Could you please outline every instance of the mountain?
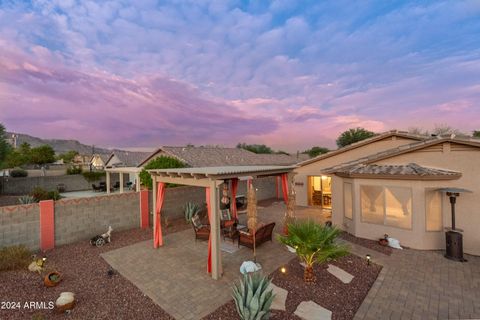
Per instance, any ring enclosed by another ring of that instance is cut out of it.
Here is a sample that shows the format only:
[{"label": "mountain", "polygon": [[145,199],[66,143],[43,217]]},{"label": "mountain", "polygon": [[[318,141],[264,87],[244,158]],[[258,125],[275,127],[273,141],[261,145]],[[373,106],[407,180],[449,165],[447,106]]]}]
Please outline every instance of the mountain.
[{"label": "mountain", "polygon": [[[55,151],[58,154],[73,150],[77,151],[80,155],[91,155],[92,153],[105,154],[111,154],[113,150],[104,148],[95,147],[93,148],[92,146],[83,144],[76,140],[50,139],[43,139],[25,134],[14,133],[17,135],[17,146],[19,146],[23,143],[29,143],[32,147],[36,147],[47,144],[51,146]],[[13,133],[7,131],[7,137],[11,137]]]}]

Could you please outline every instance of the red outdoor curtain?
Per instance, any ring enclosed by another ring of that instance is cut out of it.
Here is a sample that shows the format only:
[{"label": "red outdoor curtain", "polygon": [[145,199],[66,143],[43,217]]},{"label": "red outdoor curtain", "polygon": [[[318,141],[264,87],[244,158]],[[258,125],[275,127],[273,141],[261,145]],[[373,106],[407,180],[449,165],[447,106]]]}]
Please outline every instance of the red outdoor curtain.
[{"label": "red outdoor curtain", "polygon": [[276,178],[275,183],[276,181],[275,185],[276,193],[276,198],[279,199],[280,197],[279,193],[280,177],[278,176],[274,177]]},{"label": "red outdoor curtain", "polygon": [[158,247],[163,245],[163,240],[161,226],[161,221],[160,217],[161,209],[163,205],[165,190],[165,184],[161,182],[159,183],[158,184],[158,189],[156,202],[155,215],[155,221],[156,219],[154,234],[154,248],[158,248]]},{"label": "red outdoor curtain", "polygon": [[212,268],[212,263],[211,234],[211,228],[214,227],[212,223],[211,216],[212,216],[211,212],[210,193],[210,189],[208,186],[206,189],[206,200],[208,216],[209,221],[210,225],[210,231],[208,245],[208,255],[207,272],[211,274]]},{"label": "red outdoor curtain", "polygon": [[230,202],[230,206],[234,221],[235,220],[237,220],[237,213],[236,200],[236,196],[238,188],[238,178],[235,178],[231,180],[232,182],[231,192],[232,194],[232,198]]},{"label": "red outdoor curtain", "polygon": [[286,205],[288,202],[288,173],[287,175],[286,173],[281,175],[282,185],[282,190],[285,203]]}]

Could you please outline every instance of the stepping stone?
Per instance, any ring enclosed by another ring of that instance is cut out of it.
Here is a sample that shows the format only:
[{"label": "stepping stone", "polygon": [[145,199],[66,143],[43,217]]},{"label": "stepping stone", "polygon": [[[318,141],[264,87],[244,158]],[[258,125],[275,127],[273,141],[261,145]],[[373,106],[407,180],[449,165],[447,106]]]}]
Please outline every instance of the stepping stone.
[{"label": "stepping stone", "polygon": [[346,284],[350,283],[354,277],[354,276],[350,274],[342,269],[336,266],[329,264],[327,270],[327,271],[333,275],[341,281]]},{"label": "stepping stone", "polygon": [[305,320],[331,320],[332,312],[326,309],[312,301],[302,301],[298,306],[294,313],[296,315]]},{"label": "stepping stone", "polygon": [[288,293],[288,291],[271,283],[269,288],[273,290],[273,293],[275,296],[272,303],[271,308],[272,309],[281,310],[285,311],[286,309],[285,305]]}]

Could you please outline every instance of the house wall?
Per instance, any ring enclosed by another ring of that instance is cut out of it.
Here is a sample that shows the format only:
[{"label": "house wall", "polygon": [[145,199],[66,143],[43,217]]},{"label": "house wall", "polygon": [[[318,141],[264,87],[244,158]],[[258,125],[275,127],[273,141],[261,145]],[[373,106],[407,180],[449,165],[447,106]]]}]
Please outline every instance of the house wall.
[{"label": "house wall", "polygon": [[37,249],[39,246],[39,223],[40,219],[39,212],[39,205],[35,203],[36,204],[9,206],[0,207],[0,247],[22,244],[31,249]]},{"label": "house wall", "polygon": [[[334,155],[300,167],[295,169],[295,185],[297,204],[301,206],[308,206],[308,176],[316,175],[317,176],[321,175],[322,168],[323,169],[337,165],[373,154],[377,153],[381,151],[418,141],[412,139],[402,138],[393,136],[388,138],[370,143],[366,145]],[[332,181],[332,189],[334,185],[334,181]],[[333,191],[332,193],[332,199],[333,197]]]}]

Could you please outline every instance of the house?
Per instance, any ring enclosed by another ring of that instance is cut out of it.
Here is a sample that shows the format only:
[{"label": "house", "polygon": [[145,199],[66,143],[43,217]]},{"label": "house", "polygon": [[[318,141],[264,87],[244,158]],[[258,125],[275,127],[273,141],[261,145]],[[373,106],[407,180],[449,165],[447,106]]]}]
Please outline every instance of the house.
[{"label": "house", "polygon": [[238,148],[210,147],[200,147],[188,146],[184,147],[168,146],[163,146],[152,153],[141,162],[137,166],[142,167],[155,158],[161,156],[167,156],[175,158],[181,161],[190,167],[205,167],[228,166],[257,165],[289,165],[296,164],[305,158],[283,154],[256,154],[247,150]]},{"label": "house", "polygon": [[92,168],[99,170],[103,170],[105,167],[107,160],[109,156],[106,154],[95,154],[91,156],[89,163]]},{"label": "house", "polygon": [[[328,203],[332,211],[332,222],[341,228],[356,236],[375,240],[386,234],[399,240],[404,245],[415,249],[432,250],[445,248],[445,228],[451,225],[451,210],[448,197],[438,190],[445,187],[468,189],[473,193],[461,193],[456,205],[457,211],[457,221],[456,226],[464,231],[464,252],[480,256],[480,235],[478,231],[480,224],[480,208],[477,198],[480,191],[480,140],[472,138],[446,137],[422,137],[396,131],[392,131],[354,145],[348,150],[338,151],[337,155],[304,162],[298,170],[299,174],[296,178],[295,182],[310,180],[314,173],[321,178],[321,188],[324,180],[328,180],[326,191],[331,194]],[[314,181],[307,186],[314,194],[317,182]],[[322,197],[318,201],[323,205],[328,202]]]},{"label": "house", "polygon": [[110,154],[105,162],[105,168],[122,167],[137,167],[141,163],[148,157],[152,154],[148,152],[133,152],[118,150],[116,150]]}]

